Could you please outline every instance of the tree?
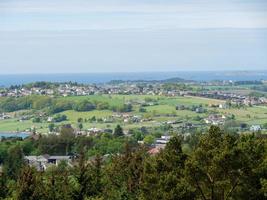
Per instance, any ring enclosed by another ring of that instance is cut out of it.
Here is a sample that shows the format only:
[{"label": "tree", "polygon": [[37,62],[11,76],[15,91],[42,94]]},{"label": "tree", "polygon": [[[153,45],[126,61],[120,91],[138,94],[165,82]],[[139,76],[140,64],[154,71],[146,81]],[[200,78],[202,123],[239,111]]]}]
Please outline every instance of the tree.
[{"label": "tree", "polygon": [[143,143],[150,145],[154,143],[155,137],[154,136],[150,134],[151,135],[147,135],[145,136],[143,141],[145,142]]},{"label": "tree", "polygon": [[139,112],[146,112],[146,109],[144,107],[140,107],[139,110]]},{"label": "tree", "polygon": [[140,149],[136,148],[127,142],[124,147],[123,152],[119,155],[112,157],[112,162],[106,166],[105,171],[105,175],[104,182],[105,186],[104,195],[104,199],[117,200],[122,200],[126,199],[133,200],[138,198],[140,191],[140,186],[142,179],[141,179],[143,172],[143,163],[146,157],[146,149]]},{"label": "tree", "polygon": [[57,114],[54,118],[53,120],[56,122],[61,122],[67,120],[67,116],[65,115],[63,115]]},{"label": "tree", "polygon": [[40,123],[41,121],[40,117],[36,117],[31,121],[34,123]]},{"label": "tree", "polygon": [[89,111],[94,110],[96,106],[94,104],[87,100],[82,100],[84,101],[79,102],[75,105],[74,105],[73,109],[77,111]]},{"label": "tree", "polygon": [[80,123],[78,125],[79,130],[82,130],[83,129],[83,125],[84,124]]},{"label": "tree", "polygon": [[256,141],[255,139],[248,139],[241,137],[240,139],[235,135],[226,134],[219,128],[212,125],[207,134],[202,135],[196,148],[186,163],[186,172],[188,181],[196,188],[198,198],[205,200],[209,199],[212,200],[219,199],[223,200],[230,199],[263,199],[262,195],[259,191],[260,185],[260,176],[256,172],[256,170],[262,161],[264,153],[264,146]]},{"label": "tree", "polygon": [[21,146],[17,145],[15,146],[10,148],[8,152],[6,160],[4,162],[4,173],[9,177],[13,179],[16,179],[20,173],[20,171],[22,167],[24,164],[24,157],[23,152]]},{"label": "tree", "polygon": [[53,132],[55,127],[55,124],[54,123],[50,123],[48,126],[49,132]]},{"label": "tree", "polygon": [[16,199],[21,200],[27,200],[44,199],[43,196],[42,191],[43,191],[41,187],[42,187],[42,183],[41,183],[39,178],[36,173],[35,169],[32,168],[28,166],[25,166],[22,171],[17,183]]},{"label": "tree", "polygon": [[124,135],[123,132],[123,130],[121,126],[119,125],[117,125],[114,130],[114,135],[115,137],[119,137]]},{"label": "tree", "polygon": [[83,122],[83,118],[78,118],[77,121],[78,123],[82,123]]},{"label": "tree", "polygon": [[43,193],[45,194],[45,200],[60,200],[62,199],[67,200],[71,200],[71,186],[69,180],[70,175],[70,171],[68,167],[66,162],[62,161],[56,167],[54,166],[48,168],[45,172],[42,177],[44,185]]},{"label": "tree", "polygon": [[7,176],[0,172],[0,199],[5,199],[5,197],[6,197],[8,193],[7,180]]},{"label": "tree", "polygon": [[73,176],[71,176],[70,182],[72,190],[72,195],[71,195],[73,200],[84,200],[85,198],[88,194],[88,192],[90,185],[89,186],[90,180],[90,176],[88,168],[89,167],[89,163],[86,163],[86,161],[83,153],[82,153],[79,159],[79,161],[78,165],[74,167],[73,172]]},{"label": "tree", "polygon": [[154,157],[152,157],[145,162],[144,170],[143,179],[141,187],[141,199],[149,200],[158,199],[170,200],[183,199],[194,199],[195,195],[195,191],[193,187],[189,183],[186,179],[184,171],[185,169],[185,163],[187,156],[182,152],[181,143],[181,139],[176,136],[171,139],[164,150]]},{"label": "tree", "polygon": [[85,156],[83,152],[80,155],[79,161],[78,165],[73,168],[73,175],[71,178],[72,190],[72,199],[75,200],[83,200],[87,197],[97,197],[102,191],[102,185],[101,181],[102,175],[102,161],[100,157],[98,155],[92,162],[88,162],[85,158]]},{"label": "tree", "polygon": [[61,141],[65,147],[65,155],[68,155],[70,153],[75,141],[75,136],[74,129],[70,126],[72,125],[68,124],[63,126],[62,125],[60,133],[61,139],[63,141]]}]

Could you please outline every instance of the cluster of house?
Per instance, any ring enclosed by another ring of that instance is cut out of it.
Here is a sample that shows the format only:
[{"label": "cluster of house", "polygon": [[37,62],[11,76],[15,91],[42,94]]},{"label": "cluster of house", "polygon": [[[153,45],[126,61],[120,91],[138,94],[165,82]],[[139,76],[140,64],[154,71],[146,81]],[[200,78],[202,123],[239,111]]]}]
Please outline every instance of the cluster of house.
[{"label": "cluster of house", "polygon": [[35,87],[29,88],[25,87],[11,88],[6,88],[0,91],[0,96],[16,97],[32,95],[34,94],[39,95],[45,95],[52,96],[56,94],[62,96],[84,96],[96,94],[137,94],[156,95],[175,96],[184,94],[184,91],[178,90],[171,90],[171,91],[164,89],[160,83],[148,84],[142,84],[142,88],[139,83],[129,83],[125,82],[118,84],[100,84],[96,86],[95,84],[82,85],[72,84],[60,84],[52,89],[48,88],[41,88]]},{"label": "cluster of house", "polygon": [[0,120],[9,119],[11,118],[11,116],[5,113],[0,113]]},{"label": "cluster of house", "polygon": [[217,125],[221,125],[225,123],[226,117],[226,116],[219,114],[213,114],[211,115],[210,115],[206,118],[204,120],[206,124]]},{"label": "cluster of house", "polygon": [[0,91],[0,96],[9,96],[11,97],[26,96],[34,94],[43,95],[48,95],[52,96],[55,94],[63,96],[85,96],[95,94],[142,94],[151,95],[174,96],[180,96],[189,95],[210,98],[225,100],[229,100],[233,103],[244,105],[252,105],[267,104],[267,97],[261,97],[257,98],[249,96],[231,92],[219,91],[207,91],[197,92],[175,89],[169,90],[163,87],[163,83],[144,84],[143,83],[141,87],[139,83],[134,83],[122,82],[124,83],[112,84],[104,84],[96,85],[92,84],[88,85],[66,84],[60,84],[52,89],[47,89],[43,88],[33,87],[29,89],[24,87],[20,88],[10,89],[12,88],[6,88]]},{"label": "cluster of house", "polygon": [[65,162],[68,166],[72,166],[72,164],[71,164],[73,159],[72,156],[52,156],[45,154],[47,155],[31,156],[25,156],[24,159],[27,164],[31,166],[36,168],[39,171],[44,171],[49,167],[53,166],[57,166],[60,162]]},{"label": "cluster of house", "polygon": [[202,105],[194,106],[196,105],[192,106],[180,105],[177,105],[176,108],[176,110],[188,110],[193,111],[197,113],[205,113],[207,111]]},{"label": "cluster of house", "polygon": [[138,115],[132,115],[128,113],[115,113],[117,114],[113,114],[112,117],[114,119],[121,120],[125,123],[131,123],[129,122],[136,123],[140,122],[142,121],[142,117]]},{"label": "cluster of house", "polygon": [[189,92],[190,95],[195,96],[203,97],[208,98],[219,99],[224,100],[228,100],[232,102],[233,103],[240,105],[245,105],[249,106],[254,105],[267,104],[267,98],[265,97],[259,97],[259,98],[247,96],[248,95],[243,95],[235,93],[226,92],[220,91],[210,91],[206,92],[198,92],[197,93]]}]

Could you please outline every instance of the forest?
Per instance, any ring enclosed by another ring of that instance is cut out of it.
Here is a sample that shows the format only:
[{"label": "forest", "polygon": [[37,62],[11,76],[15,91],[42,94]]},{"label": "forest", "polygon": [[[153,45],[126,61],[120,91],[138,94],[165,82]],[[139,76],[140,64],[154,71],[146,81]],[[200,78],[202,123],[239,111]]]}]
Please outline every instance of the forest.
[{"label": "forest", "polygon": [[[0,180],[0,199],[32,200],[36,199],[55,200],[59,199],[90,200],[110,199],[118,200],[129,199],[152,200],[156,199],[173,200],[182,199],[223,200],[240,199],[259,200],[267,198],[267,145],[266,138],[258,134],[230,134],[216,126],[211,126],[207,132],[195,135],[186,140],[179,135],[172,137],[166,147],[156,154],[150,154],[147,146],[138,144],[134,139],[120,135],[121,130],[117,128],[107,141],[104,136],[100,138],[86,137],[74,137],[71,127],[64,126],[59,136],[43,136],[38,139],[29,138],[24,140],[8,139],[2,141],[0,147],[0,161],[3,165]],[[46,170],[41,172],[27,165],[24,161],[24,155],[41,154],[45,153],[67,155],[73,155],[75,163],[71,168],[63,162]],[[112,147],[117,149],[108,150],[99,149],[99,147],[105,148]],[[185,143],[190,147],[186,151],[182,148]],[[105,141],[113,142],[110,146]],[[89,153],[93,150],[95,154]]]}]

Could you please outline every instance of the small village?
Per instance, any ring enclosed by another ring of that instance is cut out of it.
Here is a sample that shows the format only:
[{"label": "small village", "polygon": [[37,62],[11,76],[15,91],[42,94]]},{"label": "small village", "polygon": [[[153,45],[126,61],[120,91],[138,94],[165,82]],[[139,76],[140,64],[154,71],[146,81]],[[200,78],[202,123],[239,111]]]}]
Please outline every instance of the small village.
[{"label": "small village", "polygon": [[[8,88],[0,88],[0,97],[20,97],[34,95],[61,96],[65,97],[70,96],[80,96],[99,95],[106,94],[113,95],[117,94],[128,95],[147,95],[172,96],[195,96],[223,100],[240,105],[263,105],[267,104],[267,97],[263,96],[251,96],[245,89],[241,92],[237,90],[234,81],[222,81],[198,83],[199,82],[179,82],[176,84],[171,82],[169,85],[160,81],[146,82],[127,82],[119,81],[119,83],[114,82],[103,84],[88,84],[66,83],[50,84],[45,82],[41,82],[31,87],[29,86],[12,86]],[[232,90],[227,89],[223,90],[210,90],[204,87],[208,87],[213,86],[222,87],[222,88],[231,86]],[[259,83],[264,85],[267,81],[262,81]],[[203,91],[193,91],[197,88]],[[40,85],[40,87],[36,86]]]}]

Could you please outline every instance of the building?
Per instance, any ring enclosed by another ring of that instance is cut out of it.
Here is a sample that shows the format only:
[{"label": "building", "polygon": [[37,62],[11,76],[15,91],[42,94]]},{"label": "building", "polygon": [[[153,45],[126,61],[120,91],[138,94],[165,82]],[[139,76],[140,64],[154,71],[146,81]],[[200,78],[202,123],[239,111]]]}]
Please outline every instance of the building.
[{"label": "building", "polygon": [[250,127],[250,131],[256,132],[261,130],[261,126],[259,125],[253,125]]},{"label": "building", "polygon": [[148,153],[152,155],[154,155],[160,152],[160,150],[165,148],[166,144],[168,143],[171,138],[171,136],[167,136],[168,135],[164,136],[161,136],[161,138],[158,138],[155,140],[154,147],[149,150]]},{"label": "building", "polygon": [[211,114],[208,118],[204,119],[204,120],[206,124],[219,125],[224,124],[226,117],[224,115],[213,114],[212,116]]},{"label": "building", "polygon": [[39,156],[25,156],[24,158],[27,164],[31,166],[36,168],[38,172],[39,171],[44,171],[50,166],[56,165],[57,166],[60,162],[64,161],[65,162],[69,165],[71,165],[72,157],[70,156],[53,156],[45,155],[41,155]]}]

